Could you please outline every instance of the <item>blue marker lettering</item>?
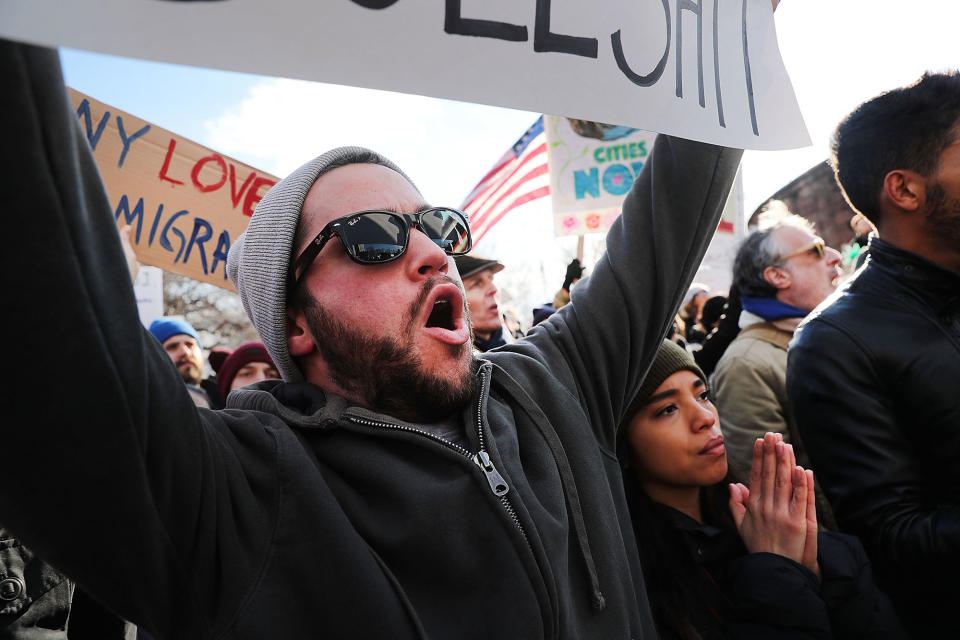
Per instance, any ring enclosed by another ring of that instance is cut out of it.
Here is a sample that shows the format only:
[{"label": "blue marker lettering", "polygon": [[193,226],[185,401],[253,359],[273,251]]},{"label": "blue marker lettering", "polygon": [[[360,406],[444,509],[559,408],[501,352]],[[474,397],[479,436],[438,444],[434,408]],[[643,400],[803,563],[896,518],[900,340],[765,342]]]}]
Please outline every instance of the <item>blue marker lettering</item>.
[{"label": "blue marker lettering", "polygon": [[104,129],[111,115],[110,111],[105,111],[98,124],[95,134],[92,129],[92,116],[89,101],[85,98],[77,108],[77,113],[78,117],[83,117],[85,128],[87,138],[92,150],[95,150]]},{"label": "blue marker lettering", "polygon": [[139,244],[142,226],[144,209],[144,202],[142,198],[139,198],[132,212],[130,209],[128,196],[124,193],[119,200],[115,214],[115,219],[119,220],[122,214],[126,223],[132,226],[132,222],[136,219],[135,244]]},{"label": "blue marker lettering", "polygon": [[[209,273],[207,265],[207,260],[205,250],[203,244],[212,237],[212,229],[210,224],[204,219],[197,217],[194,221],[194,228],[190,240],[187,245],[183,260],[184,263],[188,262],[193,245],[199,246],[199,252],[202,268],[205,275]],[[204,232],[202,236],[200,234],[201,227]]]},{"label": "blue marker lettering", "polygon": [[172,228],[173,223],[180,217],[188,214],[188,210],[180,210],[171,216],[165,225],[161,234],[159,242],[161,247],[168,251],[174,251],[173,247],[168,237],[168,233],[172,231],[180,240],[180,246],[175,257],[173,263],[178,261],[185,247],[186,239],[183,234],[176,228]]},{"label": "blue marker lettering", "polygon": [[116,119],[118,130],[123,145],[123,149],[119,157],[118,167],[122,167],[127,153],[132,142],[149,131],[151,127],[150,125],[146,125],[129,137],[126,136],[122,117],[118,116]]},{"label": "blue marker lettering", "polygon": [[227,273],[226,269],[227,259],[230,247],[230,237],[228,231],[224,229],[219,236],[216,248],[213,254],[213,260],[211,268],[211,272],[215,272],[219,263],[223,262],[224,265],[223,272],[224,281],[227,279]]}]

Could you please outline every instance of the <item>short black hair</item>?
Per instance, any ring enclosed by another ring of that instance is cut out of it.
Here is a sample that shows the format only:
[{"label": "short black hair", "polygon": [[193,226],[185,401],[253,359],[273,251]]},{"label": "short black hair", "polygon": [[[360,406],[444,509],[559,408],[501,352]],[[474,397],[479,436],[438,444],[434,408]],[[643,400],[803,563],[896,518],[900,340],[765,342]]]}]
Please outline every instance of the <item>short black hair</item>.
[{"label": "short black hair", "polygon": [[943,73],[926,73],[914,84],[886,92],[861,104],[841,121],[835,130],[831,146],[831,162],[837,182],[851,207],[865,216],[877,226],[880,222],[880,198],[885,177],[890,171],[901,169],[911,170],[928,177],[937,169],[941,153],[956,140],[956,126],[960,120],[960,75],[955,71]]}]

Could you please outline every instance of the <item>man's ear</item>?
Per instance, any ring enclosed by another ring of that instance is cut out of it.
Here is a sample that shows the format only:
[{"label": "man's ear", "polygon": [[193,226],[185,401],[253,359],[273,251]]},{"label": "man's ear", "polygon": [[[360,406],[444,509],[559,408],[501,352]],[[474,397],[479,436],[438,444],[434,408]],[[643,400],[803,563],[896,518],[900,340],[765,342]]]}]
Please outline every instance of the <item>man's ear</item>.
[{"label": "man's ear", "polygon": [[288,350],[291,356],[296,357],[302,356],[308,354],[315,348],[315,344],[303,311],[291,307],[287,307],[286,312],[286,322],[287,344]]},{"label": "man's ear", "polygon": [[909,170],[895,170],[888,173],[884,178],[882,200],[886,200],[889,204],[900,210],[908,213],[918,211],[924,206],[926,198],[926,179],[916,172]]},{"label": "man's ear", "polygon": [[792,275],[786,268],[771,266],[765,269],[763,273],[764,279],[772,286],[778,290],[782,290],[788,288],[792,285]]}]

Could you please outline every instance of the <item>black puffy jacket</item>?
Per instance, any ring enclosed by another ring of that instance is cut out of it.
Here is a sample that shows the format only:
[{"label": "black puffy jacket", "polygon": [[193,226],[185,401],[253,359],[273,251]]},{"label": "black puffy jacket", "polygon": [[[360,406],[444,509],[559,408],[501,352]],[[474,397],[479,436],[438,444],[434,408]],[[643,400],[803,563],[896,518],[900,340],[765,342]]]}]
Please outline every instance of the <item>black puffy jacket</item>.
[{"label": "black puffy jacket", "polygon": [[790,402],[809,455],[831,502],[841,530],[860,536],[873,562],[879,583],[889,591],[904,621],[917,637],[958,637],[960,619],[954,611],[960,594],[960,363],[960,274],[874,238],[866,265],[847,284],[810,315],[797,332],[789,350],[787,382]]}]

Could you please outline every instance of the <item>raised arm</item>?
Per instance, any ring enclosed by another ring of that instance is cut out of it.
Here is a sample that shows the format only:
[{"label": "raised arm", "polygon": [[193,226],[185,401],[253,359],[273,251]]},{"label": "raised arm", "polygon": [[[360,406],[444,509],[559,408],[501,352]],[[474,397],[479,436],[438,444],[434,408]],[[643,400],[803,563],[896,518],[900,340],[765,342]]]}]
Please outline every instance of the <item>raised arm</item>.
[{"label": "raised arm", "polygon": [[[171,362],[140,324],[129,273],[111,210],[94,161],[67,98],[55,51],[0,40],[0,79],[5,87],[0,112],[8,130],[0,148],[6,245],[3,253],[5,315],[11,328],[6,347],[9,366],[3,387],[3,439],[5,470],[13,480],[0,487],[0,520],[39,554],[124,616],[165,637],[191,637],[205,630],[201,612],[212,598],[224,603],[237,598],[237,585],[225,580],[220,593],[198,593],[195,586],[206,569],[193,564],[194,557],[206,557],[214,568],[225,547],[216,546],[212,531],[224,527],[243,528],[236,515],[210,507],[217,495],[256,492],[255,483],[245,489],[239,459],[220,454],[231,434],[207,429]],[[256,555],[241,556],[241,566]]]},{"label": "raised arm", "polygon": [[623,213],[607,234],[607,252],[594,267],[590,276],[580,281],[573,290],[571,303],[530,331],[527,343],[512,347],[540,358],[580,397],[601,440],[613,449],[614,429],[643,378],[700,263],[718,223],[741,157],[741,151],[660,135],[650,157],[623,203]]}]

